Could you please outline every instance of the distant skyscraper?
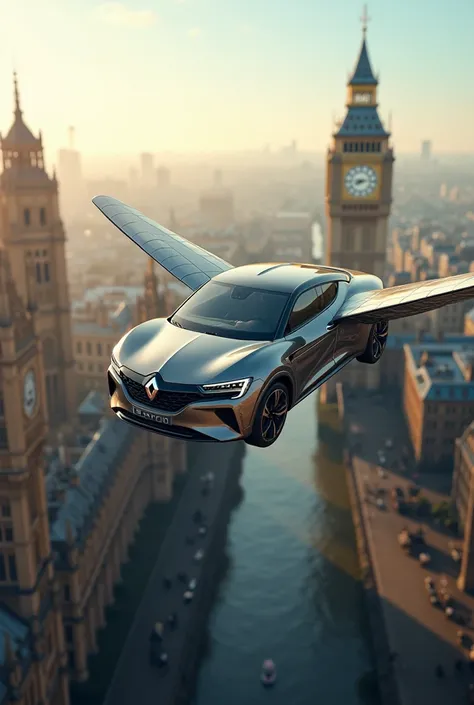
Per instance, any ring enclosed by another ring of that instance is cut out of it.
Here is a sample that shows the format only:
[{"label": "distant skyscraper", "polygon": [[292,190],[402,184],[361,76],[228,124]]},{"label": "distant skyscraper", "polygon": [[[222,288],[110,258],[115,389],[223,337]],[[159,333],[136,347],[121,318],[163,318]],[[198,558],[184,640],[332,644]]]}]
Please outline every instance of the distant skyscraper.
[{"label": "distant skyscraper", "polygon": [[142,153],[140,157],[141,171],[141,177],[143,185],[148,186],[152,186],[153,182],[154,159],[152,153]]},{"label": "distant skyscraper", "polygon": [[424,140],[421,144],[421,159],[424,161],[429,161],[431,158],[432,146],[432,142],[429,140]]},{"label": "distant skyscraper", "polygon": [[74,128],[69,126],[69,143],[68,148],[63,148],[58,151],[58,173],[60,185],[60,198],[61,208],[66,218],[69,219],[73,218],[83,211],[83,200],[85,196],[80,153],[74,147]]}]

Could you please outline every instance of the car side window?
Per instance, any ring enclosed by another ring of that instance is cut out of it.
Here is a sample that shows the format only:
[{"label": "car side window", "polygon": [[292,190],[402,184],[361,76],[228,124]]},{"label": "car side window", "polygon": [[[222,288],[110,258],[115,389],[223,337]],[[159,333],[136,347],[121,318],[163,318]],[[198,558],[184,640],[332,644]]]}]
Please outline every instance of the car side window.
[{"label": "car side window", "polygon": [[332,282],[319,287],[321,291],[322,305],[321,311],[331,304],[335,299],[337,295],[338,288],[338,284],[336,282]]},{"label": "car side window", "polygon": [[294,330],[312,319],[325,309],[335,298],[337,294],[337,283],[331,283],[315,287],[304,292],[299,296],[295,303],[289,318],[285,333],[286,336]]}]

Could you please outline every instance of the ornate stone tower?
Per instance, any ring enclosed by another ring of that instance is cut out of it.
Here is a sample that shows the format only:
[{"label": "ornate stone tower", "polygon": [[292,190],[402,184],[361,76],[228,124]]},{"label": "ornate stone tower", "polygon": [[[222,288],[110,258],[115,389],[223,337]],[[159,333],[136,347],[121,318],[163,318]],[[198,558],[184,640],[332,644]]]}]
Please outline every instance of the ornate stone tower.
[{"label": "ornate stone tower", "polygon": [[[6,250],[3,246],[0,250],[0,543],[0,601],[27,624],[29,632],[28,644],[33,656],[25,687],[20,681],[12,684],[20,694],[18,699],[23,701],[23,688],[27,688],[29,693],[25,701],[49,704],[67,705],[69,701],[62,619],[58,594],[55,589],[43,466],[43,447],[47,432],[44,376],[40,342],[35,333],[34,300],[35,261],[33,256],[27,259],[24,272],[27,295],[26,308],[16,289]],[[12,663],[12,678],[18,680],[14,674],[21,667]]]},{"label": "ornate stone tower", "polygon": [[72,418],[75,411],[75,390],[70,311],[65,252],[65,235],[60,218],[58,203],[58,185],[54,173],[51,179],[45,169],[41,133],[36,138],[23,121],[16,75],[14,75],[14,121],[6,136],[0,137],[3,162],[3,172],[0,178],[0,205],[1,209],[0,236],[8,251],[15,283],[23,302],[27,301],[27,260],[32,259],[34,268],[38,307],[37,318],[37,332],[41,340],[43,349],[49,424],[53,429]]},{"label": "ornate stone tower", "polygon": [[[392,199],[392,174],[394,158],[390,140],[390,133],[386,131],[378,114],[377,92],[378,80],[373,71],[369,58],[366,39],[368,17],[364,12],[362,42],[355,68],[348,82],[347,91],[346,115],[334,134],[327,156],[326,207],[327,228],[326,251],[326,262],[331,265],[369,272],[383,278],[385,271],[388,223]],[[378,388],[380,380],[380,365],[364,365],[353,361],[338,377],[326,386],[327,398],[333,398],[336,380],[356,388]]]},{"label": "ornate stone tower", "polygon": [[327,157],[326,212],[328,228],[326,246],[326,260],[328,264],[370,272],[382,277],[385,267],[388,221],[392,199],[392,172],[394,157],[389,141],[390,135],[385,129],[378,114],[377,93],[378,80],[373,72],[368,53],[366,39],[367,16],[363,16],[363,39],[355,69],[348,83],[346,115],[335,133]]}]

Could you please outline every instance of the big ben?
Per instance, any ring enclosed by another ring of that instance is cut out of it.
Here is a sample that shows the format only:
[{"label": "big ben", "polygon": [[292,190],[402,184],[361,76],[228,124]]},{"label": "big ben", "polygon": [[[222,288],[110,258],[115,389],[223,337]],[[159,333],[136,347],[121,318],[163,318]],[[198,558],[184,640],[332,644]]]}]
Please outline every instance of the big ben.
[{"label": "big ben", "polygon": [[328,264],[369,272],[383,278],[385,267],[388,225],[392,198],[392,174],[394,158],[390,142],[390,134],[383,125],[378,113],[377,89],[379,81],[373,71],[369,57],[366,38],[367,18],[364,13],[362,42],[356,65],[347,85],[346,115],[333,136],[327,156],[326,213],[328,228],[326,243],[326,260]]},{"label": "big ben", "polygon": [[[366,36],[368,18],[364,11],[362,41],[356,64],[347,84],[346,115],[332,136],[332,142],[327,155],[326,204],[327,229],[326,246],[326,262],[333,266],[368,272],[383,278],[385,270],[388,224],[392,199],[392,177],[394,157],[390,141],[390,134],[385,128],[378,113],[377,78],[373,71],[368,52]],[[334,400],[336,381],[341,382],[344,386],[359,389],[376,389],[380,386],[381,365],[362,365],[352,362],[333,380],[326,385],[321,399]]]}]

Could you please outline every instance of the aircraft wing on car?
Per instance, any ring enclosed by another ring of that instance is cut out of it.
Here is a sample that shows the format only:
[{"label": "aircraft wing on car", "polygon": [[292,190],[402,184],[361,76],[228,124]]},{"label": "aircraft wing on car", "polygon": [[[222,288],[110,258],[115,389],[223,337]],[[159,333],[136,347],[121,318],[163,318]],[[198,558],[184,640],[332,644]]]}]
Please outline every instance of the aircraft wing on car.
[{"label": "aircraft wing on car", "polygon": [[358,294],[348,298],[337,314],[336,319],[349,319],[364,323],[375,323],[381,320],[391,320],[410,316],[425,312],[474,297],[474,272],[438,279],[412,283]]},{"label": "aircraft wing on car", "polygon": [[182,237],[163,227],[144,215],[139,211],[124,204],[118,200],[107,196],[97,196],[91,200],[98,208],[115,226],[154,260],[176,278],[192,290],[196,290],[217,275],[234,267],[232,265]]}]

